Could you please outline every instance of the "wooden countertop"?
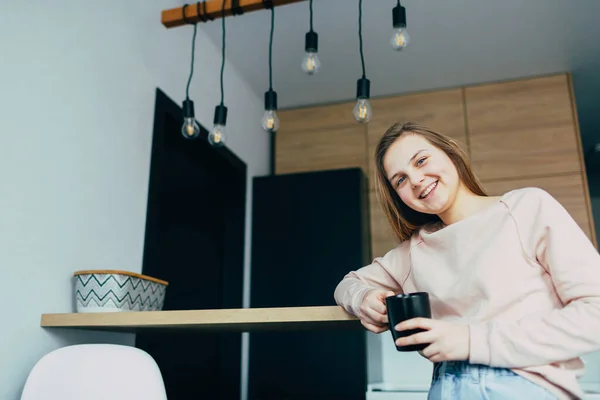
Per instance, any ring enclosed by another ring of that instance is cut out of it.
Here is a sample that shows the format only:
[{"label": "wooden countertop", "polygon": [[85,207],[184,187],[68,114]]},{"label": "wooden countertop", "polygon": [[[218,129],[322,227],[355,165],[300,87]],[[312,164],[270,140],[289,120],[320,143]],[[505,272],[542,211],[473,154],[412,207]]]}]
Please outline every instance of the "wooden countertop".
[{"label": "wooden countertop", "polygon": [[275,330],[364,329],[357,319],[338,306],[313,306],[311,307],[222,309],[200,310],[129,312],[83,313],[42,314],[41,326],[47,328],[69,328],[126,332],[136,332],[142,330],[188,330],[237,331],[242,332]]}]

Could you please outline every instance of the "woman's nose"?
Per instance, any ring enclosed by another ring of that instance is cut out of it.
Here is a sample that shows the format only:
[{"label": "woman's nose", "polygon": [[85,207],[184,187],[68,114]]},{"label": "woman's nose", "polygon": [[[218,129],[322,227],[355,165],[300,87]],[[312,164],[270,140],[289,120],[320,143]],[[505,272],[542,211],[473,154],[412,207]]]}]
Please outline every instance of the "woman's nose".
[{"label": "woman's nose", "polygon": [[413,188],[415,188],[419,186],[424,180],[424,175],[422,174],[411,174],[413,175],[409,175],[409,179]]}]

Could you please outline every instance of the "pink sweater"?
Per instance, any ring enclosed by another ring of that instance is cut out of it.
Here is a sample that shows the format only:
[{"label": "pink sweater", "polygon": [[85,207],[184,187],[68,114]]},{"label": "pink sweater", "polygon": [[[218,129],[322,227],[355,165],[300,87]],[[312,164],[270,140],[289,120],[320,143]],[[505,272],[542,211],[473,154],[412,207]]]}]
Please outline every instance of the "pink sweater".
[{"label": "pink sweater", "polygon": [[399,292],[427,291],[430,295],[433,318],[469,324],[470,330],[470,362],[507,368],[543,386],[561,399],[579,398],[585,396],[576,378],[583,374],[584,366],[580,356],[600,349],[600,256],[591,242],[563,207],[543,189],[527,188],[508,192],[496,202],[473,215],[449,226],[437,225],[424,227],[415,235],[369,265],[347,274],[337,287],[335,293],[336,302],[350,313],[359,316],[359,308],[364,295],[370,288],[381,288]]}]

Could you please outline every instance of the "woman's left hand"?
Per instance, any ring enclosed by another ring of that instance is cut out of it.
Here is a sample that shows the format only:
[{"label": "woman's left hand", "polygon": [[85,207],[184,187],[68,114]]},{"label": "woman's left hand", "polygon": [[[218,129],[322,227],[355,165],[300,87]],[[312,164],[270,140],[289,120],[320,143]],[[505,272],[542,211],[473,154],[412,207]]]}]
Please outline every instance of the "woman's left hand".
[{"label": "woman's left hand", "polygon": [[409,320],[403,321],[394,328],[399,331],[417,329],[419,328],[427,331],[400,338],[396,341],[396,345],[401,346],[430,343],[425,349],[419,352],[424,357],[432,362],[451,361],[458,361],[467,360],[470,354],[469,343],[469,326],[449,322],[424,318],[415,318]]}]

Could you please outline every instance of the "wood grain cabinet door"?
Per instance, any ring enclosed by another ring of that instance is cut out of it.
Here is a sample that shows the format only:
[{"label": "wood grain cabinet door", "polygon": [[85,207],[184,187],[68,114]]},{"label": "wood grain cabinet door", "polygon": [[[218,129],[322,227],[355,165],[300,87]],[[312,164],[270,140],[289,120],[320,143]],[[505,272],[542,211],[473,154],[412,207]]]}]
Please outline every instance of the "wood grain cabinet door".
[{"label": "wood grain cabinet door", "polygon": [[465,93],[470,146],[474,170],[481,180],[521,178],[527,176],[554,175],[581,171],[577,133],[575,128],[568,79],[566,75],[545,77],[467,87]]},{"label": "wood grain cabinet door", "polygon": [[347,103],[288,110],[283,110],[279,113],[280,121],[280,130],[276,133],[275,146],[275,174],[339,169],[355,167],[359,167],[366,171],[366,126],[355,121],[352,114],[354,103]]}]

